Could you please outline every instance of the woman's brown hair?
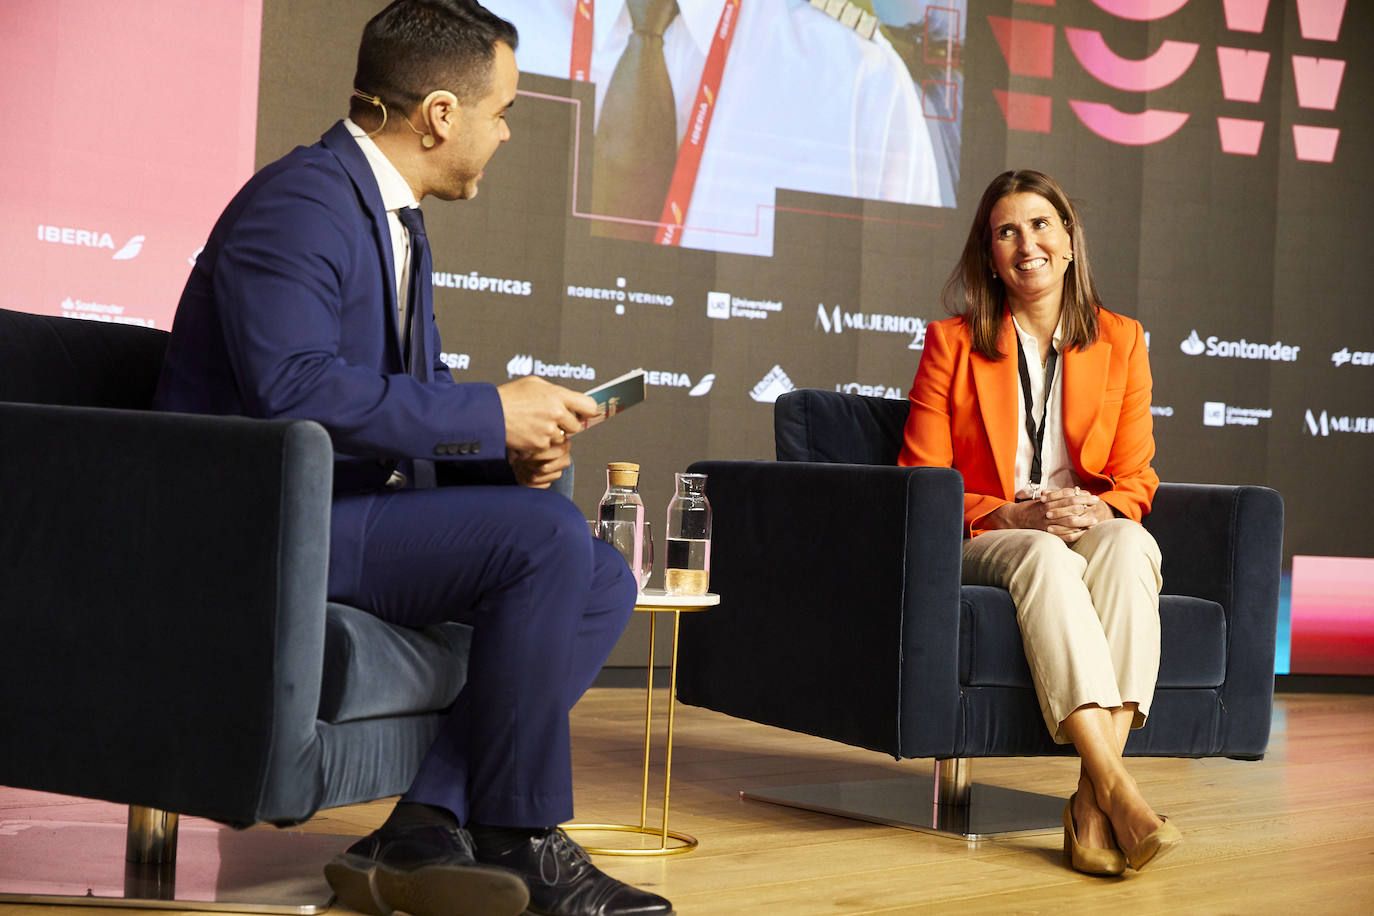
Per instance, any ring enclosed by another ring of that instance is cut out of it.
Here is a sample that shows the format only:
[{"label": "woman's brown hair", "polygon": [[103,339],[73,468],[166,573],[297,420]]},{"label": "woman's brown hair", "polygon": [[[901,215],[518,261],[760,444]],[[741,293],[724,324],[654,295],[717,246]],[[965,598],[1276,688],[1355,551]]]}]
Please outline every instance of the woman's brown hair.
[{"label": "woman's brown hair", "polygon": [[1064,292],[1061,313],[1063,346],[1082,349],[1095,342],[1098,335],[1097,310],[1100,306],[1092,276],[1084,231],[1074,206],[1058,183],[1048,175],[1034,170],[1006,171],[994,178],[982,195],[960,259],[943,288],[941,300],[951,314],[963,317],[970,330],[974,349],[987,358],[999,360],[1005,355],[998,349],[997,338],[1006,302],[1006,293],[1002,280],[993,276],[990,219],[995,204],[1006,196],[1019,193],[1034,193],[1049,202],[1059,215],[1071,240],[1073,259],[1064,278]]}]

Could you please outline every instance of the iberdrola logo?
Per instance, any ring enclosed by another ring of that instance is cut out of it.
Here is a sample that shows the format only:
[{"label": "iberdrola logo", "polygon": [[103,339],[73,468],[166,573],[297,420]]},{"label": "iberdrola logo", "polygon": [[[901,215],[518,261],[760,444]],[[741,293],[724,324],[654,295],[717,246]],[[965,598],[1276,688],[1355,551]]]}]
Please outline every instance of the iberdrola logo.
[{"label": "iberdrola logo", "polygon": [[1180,349],[1186,354],[1193,356],[1202,354],[1206,346],[1199,337],[1197,332],[1194,328],[1190,334],[1180,345]]}]

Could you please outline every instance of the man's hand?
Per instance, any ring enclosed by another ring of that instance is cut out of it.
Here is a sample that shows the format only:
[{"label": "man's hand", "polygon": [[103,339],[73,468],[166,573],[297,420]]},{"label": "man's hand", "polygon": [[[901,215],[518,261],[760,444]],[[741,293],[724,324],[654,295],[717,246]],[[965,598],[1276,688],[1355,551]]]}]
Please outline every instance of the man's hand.
[{"label": "man's hand", "polygon": [[1077,488],[1066,488],[1042,493],[1038,498],[1005,504],[988,516],[988,520],[994,523],[988,527],[1003,528],[1020,528],[1042,530],[1059,537],[1068,544],[1072,544],[1098,523],[1112,519],[1114,515],[1110,507],[1097,496]]},{"label": "man's hand", "polygon": [[512,450],[508,451],[508,458],[519,485],[535,488],[546,489],[561,476],[563,472],[571,463],[571,442],[565,438],[562,443],[537,453],[523,453]]},{"label": "man's hand", "polygon": [[592,398],[533,376],[527,376],[497,387],[504,415],[507,448],[524,456],[533,456],[546,452],[554,445],[565,446],[568,436],[583,428],[583,420],[596,414],[599,406]]}]

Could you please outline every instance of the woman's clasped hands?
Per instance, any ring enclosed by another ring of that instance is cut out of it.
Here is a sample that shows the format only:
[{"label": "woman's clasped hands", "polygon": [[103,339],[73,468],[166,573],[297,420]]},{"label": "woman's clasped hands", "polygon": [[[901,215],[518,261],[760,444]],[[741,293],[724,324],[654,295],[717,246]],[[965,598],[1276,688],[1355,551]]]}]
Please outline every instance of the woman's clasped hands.
[{"label": "woman's clasped hands", "polygon": [[1001,528],[1021,528],[1043,530],[1058,537],[1071,545],[1096,524],[1113,519],[1114,514],[1109,505],[1095,495],[1077,487],[1045,491],[1033,499],[1026,490],[1016,493],[1016,502],[1005,504],[992,514]]}]

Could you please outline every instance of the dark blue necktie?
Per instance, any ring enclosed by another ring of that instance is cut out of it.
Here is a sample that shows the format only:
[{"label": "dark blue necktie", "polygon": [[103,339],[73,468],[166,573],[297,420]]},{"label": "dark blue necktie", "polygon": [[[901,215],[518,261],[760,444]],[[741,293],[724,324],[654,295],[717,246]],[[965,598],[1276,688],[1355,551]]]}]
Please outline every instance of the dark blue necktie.
[{"label": "dark blue necktie", "polygon": [[[407,307],[402,347],[408,372],[422,382],[432,382],[434,377],[428,342],[428,332],[433,320],[432,277],[432,260],[421,209],[417,208],[401,208],[396,214],[410,235],[410,248]],[[414,488],[429,488],[435,486],[434,462],[416,458],[412,463],[412,479]]]},{"label": "dark blue necktie", "polygon": [[430,361],[427,342],[428,329],[433,319],[432,290],[432,260],[424,225],[422,211],[418,208],[403,208],[397,211],[399,219],[409,233],[411,250],[409,259],[408,298],[402,348],[408,371],[418,379],[428,382],[433,380],[433,368]]}]

